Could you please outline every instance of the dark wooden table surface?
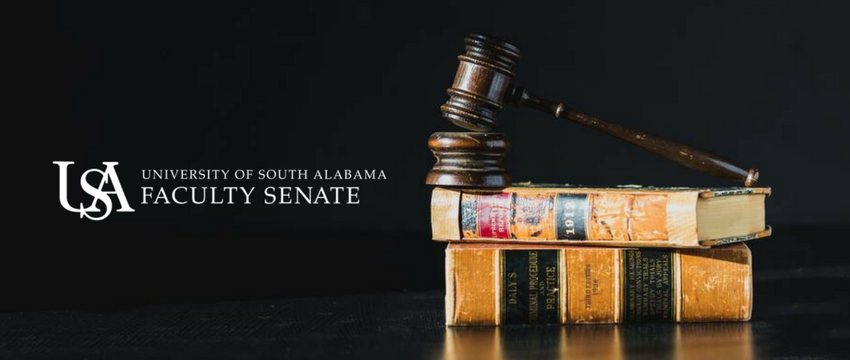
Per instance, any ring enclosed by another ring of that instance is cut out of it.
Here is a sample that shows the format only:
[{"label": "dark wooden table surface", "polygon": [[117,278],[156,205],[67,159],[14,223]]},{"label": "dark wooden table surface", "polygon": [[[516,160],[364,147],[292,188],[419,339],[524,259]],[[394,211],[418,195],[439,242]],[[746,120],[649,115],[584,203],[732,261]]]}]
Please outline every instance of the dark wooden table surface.
[{"label": "dark wooden table surface", "polygon": [[592,357],[608,359],[673,357],[723,359],[850,359],[850,266],[761,271],[756,274],[754,319],[748,323],[590,325],[582,326],[518,326],[498,328],[445,328],[444,323],[442,292],[406,293],[287,299],[260,301],[147,306],[117,310],[81,310],[6,312],[0,313],[0,358],[114,358],[123,359],[146,358],[319,358],[430,358],[437,359],[558,357],[563,358]]}]

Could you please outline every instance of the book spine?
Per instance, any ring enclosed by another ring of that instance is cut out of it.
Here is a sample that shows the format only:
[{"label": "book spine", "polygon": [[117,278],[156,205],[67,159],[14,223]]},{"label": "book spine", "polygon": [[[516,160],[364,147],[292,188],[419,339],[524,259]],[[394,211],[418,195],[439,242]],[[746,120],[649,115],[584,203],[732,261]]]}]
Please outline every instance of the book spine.
[{"label": "book spine", "polygon": [[470,192],[441,188],[435,188],[432,195],[431,210],[433,239],[445,241],[512,242],[579,244],[597,246],[634,247],[697,248],[701,246],[698,239],[696,206],[699,193],[694,191],[658,192],[592,191],[523,190],[492,193]]},{"label": "book spine", "polygon": [[588,193],[505,193],[494,194],[463,193],[461,197],[461,215],[462,237],[468,239],[537,240],[653,241],[663,241],[669,239],[667,228],[667,215],[668,194]]},{"label": "book spine", "polygon": [[447,250],[447,286],[446,309],[448,325],[556,324],[655,322],[745,321],[750,319],[752,301],[751,253],[745,244],[737,244],[719,248],[685,250],[591,248],[544,248],[481,246],[465,244],[451,244]]}]

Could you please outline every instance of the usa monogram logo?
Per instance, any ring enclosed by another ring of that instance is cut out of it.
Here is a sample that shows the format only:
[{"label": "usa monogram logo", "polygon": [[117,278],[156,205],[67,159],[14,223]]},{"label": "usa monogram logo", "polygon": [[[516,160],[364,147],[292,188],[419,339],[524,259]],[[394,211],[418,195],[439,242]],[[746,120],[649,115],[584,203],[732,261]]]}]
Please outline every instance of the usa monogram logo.
[{"label": "usa monogram logo", "polygon": [[[113,208],[112,195],[116,195],[121,207],[116,212],[134,212],[135,210],[130,207],[124,193],[116,172],[115,167],[119,162],[103,162],[106,170],[90,169],[84,172],[80,179],[80,185],[85,192],[93,197],[93,201],[90,206],[84,207],[83,203],[79,203],[79,208],[75,208],[70,205],[67,198],[67,187],[68,167],[75,163],[70,161],[54,161],[53,164],[59,165],[59,199],[62,206],[67,210],[71,212],[79,213],[81,219],[84,217],[94,221],[99,221],[104,219],[111,214]],[[96,173],[102,175],[97,188],[88,182],[87,178],[90,173]],[[105,184],[111,184],[113,191],[104,191],[103,189]],[[93,216],[89,213],[99,213],[101,216]],[[98,207],[98,203],[102,203],[104,208]]]}]

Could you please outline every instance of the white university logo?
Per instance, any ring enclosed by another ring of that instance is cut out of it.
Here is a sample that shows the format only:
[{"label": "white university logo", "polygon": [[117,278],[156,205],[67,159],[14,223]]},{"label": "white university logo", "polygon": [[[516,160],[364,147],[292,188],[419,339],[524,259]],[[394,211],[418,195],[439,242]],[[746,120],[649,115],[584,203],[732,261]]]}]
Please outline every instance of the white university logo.
[{"label": "white university logo", "polygon": [[[104,171],[97,169],[90,169],[84,172],[80,179],[80,185],[85,192],[94,198],[90,206],[84,207],[83,203],[80,203],[79,208],[75,208],[70,205],[67,198],[67,178],[68,166],[74,164],[74,162],[66,161],[54,161],[53,164],[59,165],[59,199],[62,206],[68,211],[79,213],[81,218],[85,217],[94,221],[102,220],[111,214],[113,206],[111,195],[116,195],[121,206],[116,212],[135,212],[128,203],[114,167],[119,164],[116,162],[102,162],[106,167]],[[87,176],[91,173],[97,173],[101,175],[101,179],[97,187],[92,186],[87,180]],[[105,184],[112,184],[113,191],[102,191]],[[93,217],[88,213],[100,213],[100,217]],[[104,209],[98,208],[98,203],[103,203]]]}]

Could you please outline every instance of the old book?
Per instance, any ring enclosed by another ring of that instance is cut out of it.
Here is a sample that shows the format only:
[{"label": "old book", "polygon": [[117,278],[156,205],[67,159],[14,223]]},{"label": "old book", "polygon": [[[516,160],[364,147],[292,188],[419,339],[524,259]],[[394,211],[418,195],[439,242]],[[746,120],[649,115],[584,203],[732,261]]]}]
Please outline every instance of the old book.
[{"label": "old book", "polygon": [[741,243],[707,249],[628,249],[527,244],[452,243],[446,249],[446,319],[448,325],[554,324],[656,322],[746,321],[750,319],[752,308],[752,286],[751,253],[747,246]]},{"label": "old book", "polygon": [[442,241],[551,243],[601,246],[693,248],[733,243],[768,236],[772,230],[765,223],[765,199],[770,193],[770,188],[728,188],[718,189],[629,187],[607,188],[560,187],[527,185],[507,188],[497,192],[468,189],[435,188],[432,194],[431,207],[433,240]]}]

